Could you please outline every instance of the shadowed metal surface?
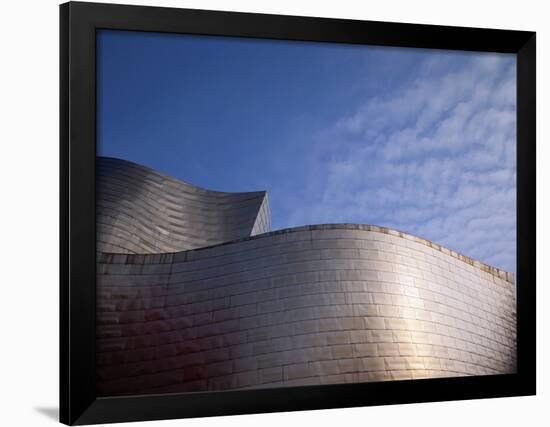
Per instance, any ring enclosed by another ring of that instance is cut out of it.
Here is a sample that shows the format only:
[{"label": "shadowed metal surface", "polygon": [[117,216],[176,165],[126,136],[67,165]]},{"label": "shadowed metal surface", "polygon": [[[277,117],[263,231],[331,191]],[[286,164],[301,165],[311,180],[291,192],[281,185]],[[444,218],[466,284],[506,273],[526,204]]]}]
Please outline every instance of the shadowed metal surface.
[{"label": "shadowed metal surface", "polygon": [[266,192],[228,193],[205,190],[159,173],[149,168],[130,162],[113,158],[97,157],[97,189],[96,201],[97,223],[97,252],[134,253],[138,254],[171,252],[193,249],[271,231],[270,216]]},{"label": "shadowed metal surface", "polygon": [[344,224],[303,227],[273,232],[196,250],[149,255],[99,254],[97,275],[97,387],[101,395],[179,392],[423,378],[510,373],[516,370],[516,341],[515,294],[512,275],[478,262],[423,239],[380,227]]}]

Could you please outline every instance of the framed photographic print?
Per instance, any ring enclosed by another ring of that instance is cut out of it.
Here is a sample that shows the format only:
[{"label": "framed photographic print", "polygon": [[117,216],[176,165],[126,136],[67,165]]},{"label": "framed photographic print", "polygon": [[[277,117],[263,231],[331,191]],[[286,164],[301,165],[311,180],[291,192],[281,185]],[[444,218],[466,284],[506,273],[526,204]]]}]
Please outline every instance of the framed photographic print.
[{"label": "framed photographic print", "polygon": [[61,43],[61,214],[60,413],[63,424],[84,424],[526,395],[535,394],[535,33],[531,32],[71,2],[60,5]]}]

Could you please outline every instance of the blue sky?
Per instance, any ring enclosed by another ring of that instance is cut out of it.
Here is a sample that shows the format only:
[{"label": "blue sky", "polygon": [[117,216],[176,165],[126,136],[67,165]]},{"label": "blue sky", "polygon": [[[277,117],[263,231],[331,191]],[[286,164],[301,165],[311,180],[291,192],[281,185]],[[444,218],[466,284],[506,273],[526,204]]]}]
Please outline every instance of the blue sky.
[{"label": "blue sky", "polygon": [[129,159],[201,187],[222,191],[269,191],[273,229],[320,223],[364,223],[390,227],[422,237],[508,271],[515,271],[516,211],[516,63],[513,55],[408,49],[114,31],[98,32],[98,154]]}]

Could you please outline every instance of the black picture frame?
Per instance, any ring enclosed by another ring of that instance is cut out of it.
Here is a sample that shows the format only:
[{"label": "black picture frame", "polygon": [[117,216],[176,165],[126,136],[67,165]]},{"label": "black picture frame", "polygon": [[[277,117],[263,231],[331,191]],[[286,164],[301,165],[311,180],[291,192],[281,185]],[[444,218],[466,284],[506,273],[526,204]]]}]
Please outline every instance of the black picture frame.
[{"label": "black picture frame", "polygon": [[[70,425],[299,410],[531,395],[536,393],[536,358],[535,219],[536,36],[535,32],[364,21],[136,6],[70,2],[60,5],[60,324],[60,422]],[[517,365],[517,374],[299,387],[274,389],[117,397],[97,397],[95,387],[95,342],[96,236],[95,232],[96,76],[95,42],[97,29],[110,29],[362,44],[422,48],[512,53],[517,55]]]}]

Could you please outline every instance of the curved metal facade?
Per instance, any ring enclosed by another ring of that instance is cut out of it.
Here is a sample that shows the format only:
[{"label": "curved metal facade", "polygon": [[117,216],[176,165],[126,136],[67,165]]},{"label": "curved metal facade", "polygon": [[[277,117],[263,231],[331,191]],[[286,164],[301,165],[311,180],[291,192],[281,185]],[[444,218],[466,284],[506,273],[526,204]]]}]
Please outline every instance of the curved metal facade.
[{"label": "curved metal facade", "polygon": [[206,190],[164,175],[146,167],[130,162],[114,158],[98,157],[96,162],[97,178],[96,208],[97,212],[97,252],[132,253],[160,253],[187,250],[206,246],[270,231],[271,227],[266,192],[228,193]]},{"label": "curved metal facade", "polygon": [[293,228],[240,239],[209,247],[172,253],[142,254],[99,253],[97,309],[98,392],[104,395],[178,392],[407,379],[509,373],[516,371],[516,349],[515,292],[511,275],[414,236],[374,226],[342,224]]}]

